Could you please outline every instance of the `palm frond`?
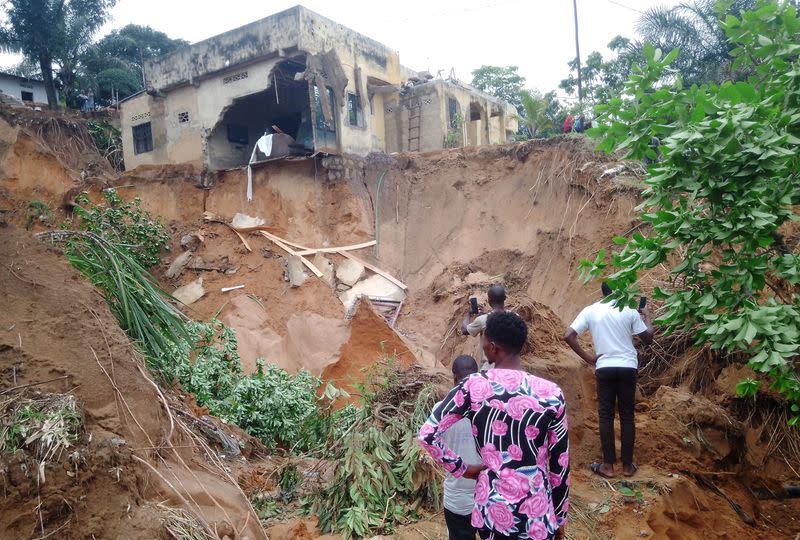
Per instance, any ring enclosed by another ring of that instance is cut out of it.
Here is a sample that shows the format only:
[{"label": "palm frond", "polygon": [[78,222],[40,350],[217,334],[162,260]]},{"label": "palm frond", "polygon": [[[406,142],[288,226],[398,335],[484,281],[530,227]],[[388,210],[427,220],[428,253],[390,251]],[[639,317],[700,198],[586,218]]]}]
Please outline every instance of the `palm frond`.
[{"label": "palm frond", "polygon": [[66,245],[66,255],[72,265],[103,291],[107,303],[118,320],[120,326],[128,335],[150,357],[157,358],[171,350],[177,344],[188,340],[188,333],[185,325],[186,317],[169,301],[173,298],[158,286],[154,277],[145,270],[129,252],[102,236],[86,231],[55,231],[37,234],[37,237]]}]

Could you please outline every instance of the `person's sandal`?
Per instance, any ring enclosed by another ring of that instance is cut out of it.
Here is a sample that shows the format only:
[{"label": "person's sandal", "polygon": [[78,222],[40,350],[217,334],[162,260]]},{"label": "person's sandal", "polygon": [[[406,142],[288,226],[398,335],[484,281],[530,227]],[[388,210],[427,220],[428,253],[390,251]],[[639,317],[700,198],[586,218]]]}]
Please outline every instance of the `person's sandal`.
[{"label": "person's sandal", "polygon": [[632,468],[632,472],[628,473],[627,471],[626,473],[623,466],[623,475],[626,477],[631,477],[635,475],[638,470],[638,468],[636,464],[631,464]]},{"label": "person's sandal", "polygon": [[602,464],[598,463],[592,463],[589,467],[592,472],[604,478],[612,479],[616,477],[613,475],[609,475],[603,472],[601,468]]}]

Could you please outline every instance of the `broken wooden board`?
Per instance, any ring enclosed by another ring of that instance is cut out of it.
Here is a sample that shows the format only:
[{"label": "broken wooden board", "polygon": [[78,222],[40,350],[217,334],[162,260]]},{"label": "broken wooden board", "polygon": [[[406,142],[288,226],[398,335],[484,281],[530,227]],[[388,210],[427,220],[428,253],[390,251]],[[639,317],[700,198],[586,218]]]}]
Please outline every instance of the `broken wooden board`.
[{"label": "broken wooden board", "polygon": [[345,251],[338,251],[339,254],[361,264],[366,268],[385,278],[396,285],[404,291],[408,290],[408,286],[391,275],[377,267],[352,255]]},{"label": "broken wooden board", "polygon": [[373,240],[368,242],[338,247],[333,247],[315,248],[307,249],[297,252],[298,255],[312,255],[318,253],[337,253],[341,251],[351,251],[373,246],[377,243]]},{"label": "broken wooden board", "polygon": [[286,244],[284,240],[265,231],[261,230],[259,234],[263,235],[289,254],[292,255],[298,256],[303,264],[318,278],[323,278],[323,273],[318,268],[305,258],[299,255]]}]

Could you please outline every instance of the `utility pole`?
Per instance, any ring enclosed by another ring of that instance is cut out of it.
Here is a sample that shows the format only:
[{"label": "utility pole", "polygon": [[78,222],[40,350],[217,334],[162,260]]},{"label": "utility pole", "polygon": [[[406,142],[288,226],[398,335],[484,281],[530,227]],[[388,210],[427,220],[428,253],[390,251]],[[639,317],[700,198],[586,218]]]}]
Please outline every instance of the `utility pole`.
[{"label": "utility pole", "polygon": [[583,95],[582,89],[581,68],[581,62],[579,45],[578,26],[577,4],[577,0],[573,0],[574,21],[575,31],[576,60],[577,66],[577,75],[578,91],[579,103],[583,104],[582,103]]}]

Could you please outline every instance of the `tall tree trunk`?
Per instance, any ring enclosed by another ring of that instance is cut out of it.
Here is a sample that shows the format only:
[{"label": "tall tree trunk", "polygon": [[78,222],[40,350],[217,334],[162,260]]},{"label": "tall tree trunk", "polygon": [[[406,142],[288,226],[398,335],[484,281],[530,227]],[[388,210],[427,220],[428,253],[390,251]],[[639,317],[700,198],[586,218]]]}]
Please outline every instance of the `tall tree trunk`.
[{"label": "tall tree trunk", "polygon": [[59,110],[60,108],[57,97],[52,67],[52,60],[45,55],[39,55],[39,64],[43,79],[47,96],[49,108],[53,110]]}]

